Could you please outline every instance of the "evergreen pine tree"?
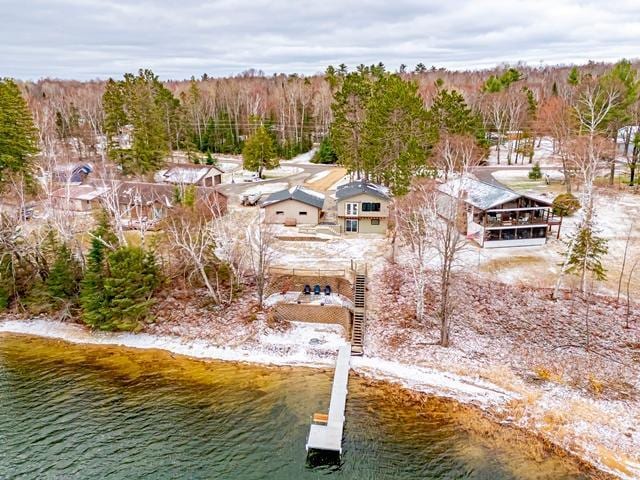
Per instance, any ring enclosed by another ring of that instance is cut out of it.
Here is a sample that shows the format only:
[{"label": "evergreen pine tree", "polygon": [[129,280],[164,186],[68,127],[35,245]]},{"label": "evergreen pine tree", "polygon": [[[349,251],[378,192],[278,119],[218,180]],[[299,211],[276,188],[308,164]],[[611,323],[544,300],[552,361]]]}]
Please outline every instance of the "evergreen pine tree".
[{"label": "evergreen pine tree", "polygon": [[159,274],[154,255],[150,253],[145,253],[140,247],[121,247],[108,255],[108,275],[104,280],[104,293],[106,302],[102,309],[102,316],[105,322],[97,326],[103,330],[134,330],[140,323],[148,318],[149,309],[153,303],[153,295],[159,284]]},{"label": "evergreen pine tree", "polygon": [[335,92],[332,106],[333,120],[330,129],[332,144],[338,158],[339,163],[350,173],[355,173],[359,175],[364,173],[363,155],[364,145],[363,139],[367,114],[367,106],[371,97],[373,86],[378,77],[372,76],[366,69],[346,74],[346,66],[340,89]]},{"label": "evergreen pine tree", "polygon": [[246,142],[242,151],[243,159],[243,168],[250,171],[256,171],[261,179],[264,169],[271,169],[279,167],[279,161],[276,155],[276,151],[273,140],[264,126],[260,125],[255,132]]},{"label": "evergreen pine tree", "polygon": [[[172,148],[172,141],[177,130],[179,102],[160,82],[151,70],[140,70],[138,75],[127,73],[121,81],[108,80],[103,97],[105,115],[105,132],[108,138],[108,151],[111,158],[120,165],[126,173],[144,173],[156,170],[161,167],[167,154]],[[125,126],[131,126],[131,148],[121,148],[116,138],[126,132]]]},{"label": "evergreen pine tree", "polygon": [[68,247],[63,243],[58,249],[55,260],[45,283],[47,291],[54,303],[69,300],[75,300],[79,292],[80,283],[82,276],[81,266]]},{"label": "evergreen pine tree", "polygon": [[486,134],[484,128],[481,116],[468,107],[463,96],[455,90],[439,89],[430,109],[432,119],[440,132],[459,135],[472,135],[480,146],[487,146]]},{"label": "evergreen pine tree", "polygon": [[13,173],[22,173],[28,181],[32,179],[32,158],[37,152],[37,131],[27,104],[15,82],[10,79],[0,79],[0,190],[4,185],[9,175]]},{"label": "evergreen pine tree", "polygon": [[577,86],[580,81],[580,75],[578,70],[577,67],[573,67],[570,72],[567,78],[567,83],[572,86]]},{"label": "evergreen pine tree", "polygon": [[437,132],[418,92],[418,87],[414,82],[406,81],[396,74],[391,75],[387,74],[376,82],[374,92],[367,105],[367,119],[362,140],[364,145],[363,154],[363,169],[367,177],[372,180],[389,186],[394,194],[405,194],[414,174],[426,172],[430,167],[428,160],[433,146],[437,140]]},{"label": "evergreen pine tree", "polygon": [[591,272],[596,280],[606,280],[606,270],[602,263],[602,258],[608,253],[607,240],[596,235],[590,225],[584,225],[579,228],[575,235],[573,248],[569,257],[567,272],[580,275],[581,281],[581,291],[585,292],[587,272]]},{"label": "evergreen pine tree", "polygon": [[318,150],[311,161],[314,163],[327,164],[333,164],[337,162],[337,156],[333,148],[330,135],[323,138],[318,149]]},{"label": "evergreen pine tree", "polygon": [[542,172],[538,161],[532,167],[528,174],[529,179],[534,180],[538,180],[542,178]]},{"label": "evergreen pine tree", "polygon": [[101,211],[98,216],[96,227],[92,233],[91,244],[87,260],[87,267],[81,284],[80,297],[80,302],[82,309],[82,319],[86,324],[95,328],[100,328],[106,321],[108,312],[106,311],[107,301],[104,291],[104,279],[108,273],[106,262],[106,250],[116,243],[116,239],[109,223],[107,212]]}]

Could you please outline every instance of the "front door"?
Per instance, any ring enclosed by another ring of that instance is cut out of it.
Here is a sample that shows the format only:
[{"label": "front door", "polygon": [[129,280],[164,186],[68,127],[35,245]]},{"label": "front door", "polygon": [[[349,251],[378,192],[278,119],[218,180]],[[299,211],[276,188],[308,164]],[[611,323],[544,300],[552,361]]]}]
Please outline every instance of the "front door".
[{"label": "front door", "polygon": [[345,222],[345,231],[348,232],[358,232],[358,220],[354,219],[346,219]]}]

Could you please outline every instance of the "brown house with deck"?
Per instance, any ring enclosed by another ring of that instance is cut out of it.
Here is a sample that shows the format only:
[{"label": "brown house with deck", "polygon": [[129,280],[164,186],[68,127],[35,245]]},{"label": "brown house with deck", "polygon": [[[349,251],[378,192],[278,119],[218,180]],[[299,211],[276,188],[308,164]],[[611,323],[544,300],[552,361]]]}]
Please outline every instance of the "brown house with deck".
[{"label": "brown house with deck", "polygon": [[544,245],[553,226],[558,226],[558,235],[562,219],[553,215],[550,200],[516,192],[502,185],[485,182],[466,176],[445,183],[439,186],[440,191],[452,199],[459,199],[463,202],[466,214],[466,236],[477,242],[481,247],[490,248],[516,246],[529,246]]}]

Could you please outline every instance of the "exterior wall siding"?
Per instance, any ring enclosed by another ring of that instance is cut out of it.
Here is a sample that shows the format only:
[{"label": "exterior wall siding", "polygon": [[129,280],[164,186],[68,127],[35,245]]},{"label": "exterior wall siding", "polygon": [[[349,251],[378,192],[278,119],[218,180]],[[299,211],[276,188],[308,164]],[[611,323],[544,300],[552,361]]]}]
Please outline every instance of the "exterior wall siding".
[{"label": "exterior wall siding", "polygon": [[371,219],[367,218],[359,218],[358,229],[358,233],[379,233],[384,234],[387,230],[387,218],[379,218],[379,225],[372,225]]},{"label": "exterior wall siding", "polygon": [[[343,234],[352,235],[359,233],[368,234],[366,233],[385,234],[387,231],[387,227],[390,201],[374,196],[363,193],[346,199],[337,200],[337,213]],[[362,212],[362,202],[380,203],[380,212]],[[352,218],[358,220],[358,232],[347,232],[345,225],[345,218]],[[346,203],[358,203],[358,212],[357,216],[350,215],[346,216]],[[379,218],[379,225],[372,225],[371,218]]]},{"label": "exterior wall siding", "polygon": [[[295,219],[297,224],[318,225],[320,209],[293,199],[283,201],[264,207],[265,213],[265,222],[273,224],[284,224],[286,219]],[[306,212],[306,215],[300,215],[300,212]],[[284,212],[278,215],[277,212]]]}]

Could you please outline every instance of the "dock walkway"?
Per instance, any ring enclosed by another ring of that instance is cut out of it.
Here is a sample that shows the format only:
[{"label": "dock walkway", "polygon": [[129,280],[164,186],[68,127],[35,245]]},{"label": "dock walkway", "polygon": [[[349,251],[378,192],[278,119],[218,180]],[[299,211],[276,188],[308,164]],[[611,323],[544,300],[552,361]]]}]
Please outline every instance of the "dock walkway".
[{"label": "dock walkway", "polygon": [[349,343],[339,348],[334,376],[327,422],[327,425],[311,424],[306,449],[334,451],[342,453],[342,439],[345,416],[345,409],[348,390],[347,390],[350,365],[351,347]]}]

